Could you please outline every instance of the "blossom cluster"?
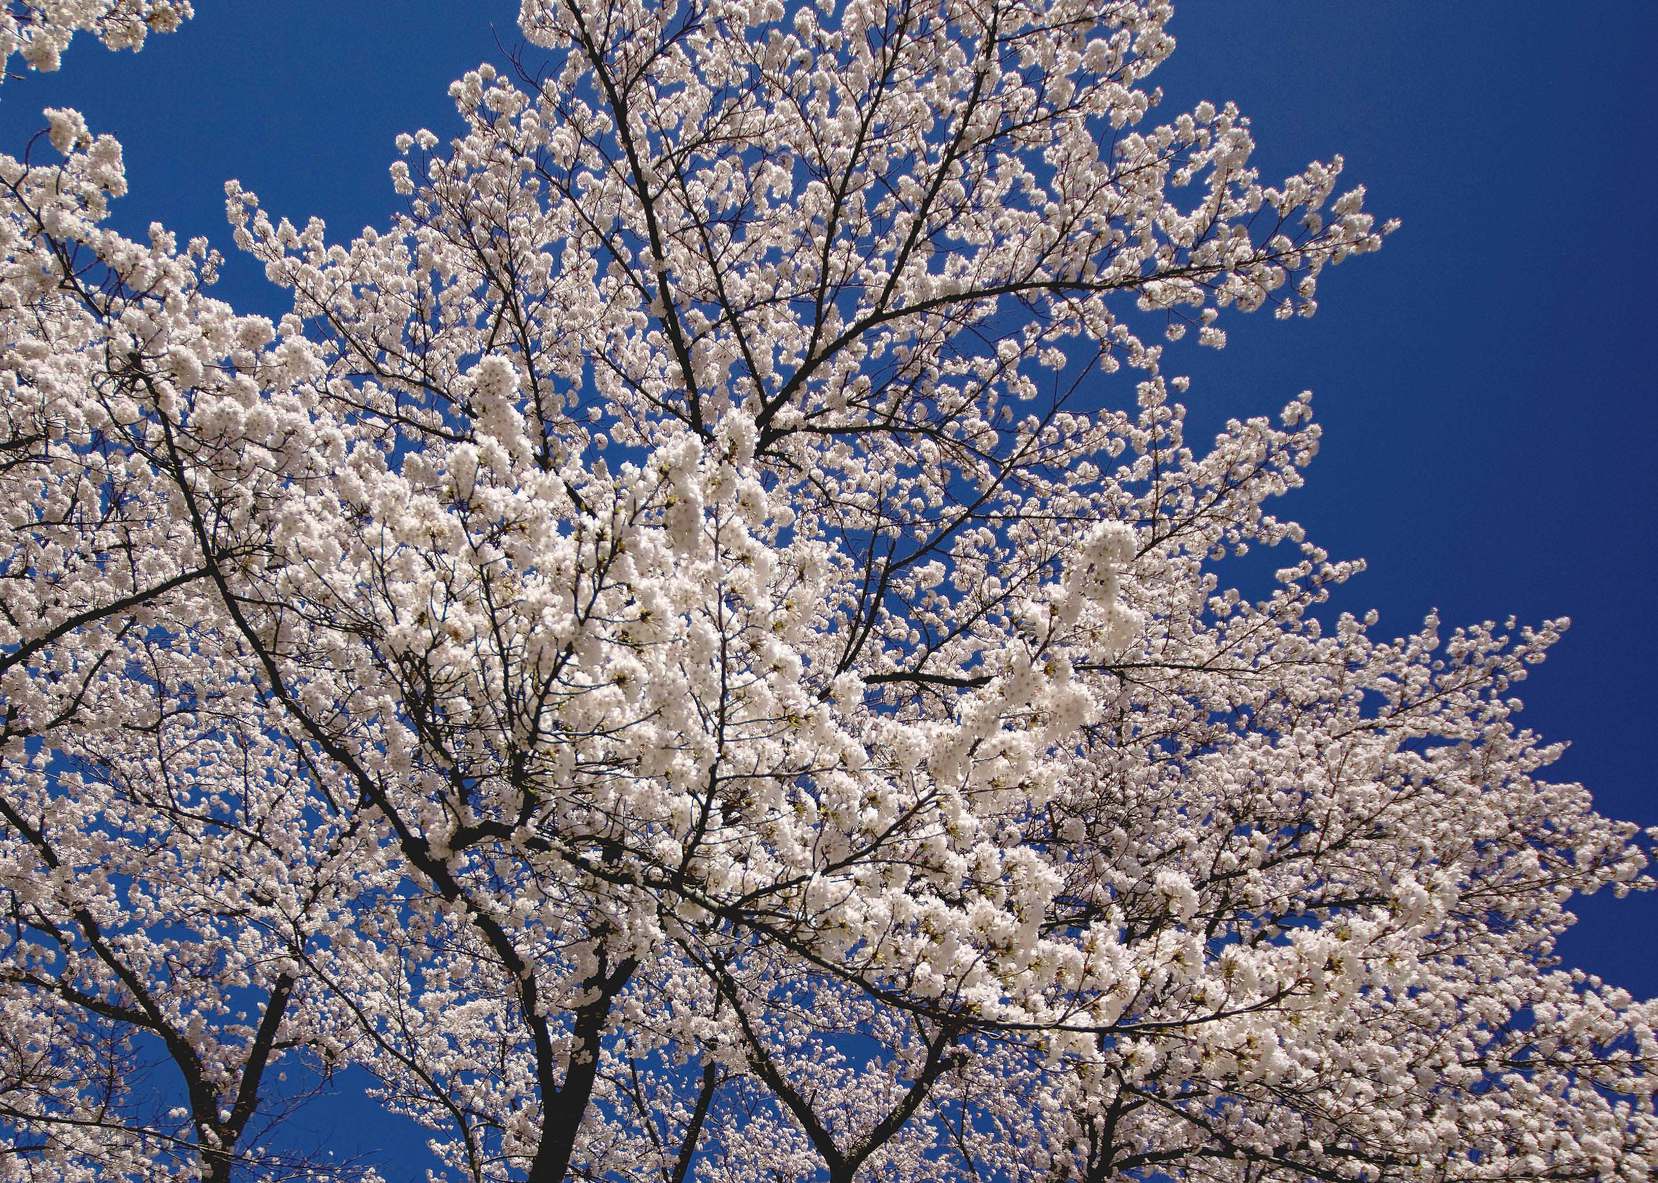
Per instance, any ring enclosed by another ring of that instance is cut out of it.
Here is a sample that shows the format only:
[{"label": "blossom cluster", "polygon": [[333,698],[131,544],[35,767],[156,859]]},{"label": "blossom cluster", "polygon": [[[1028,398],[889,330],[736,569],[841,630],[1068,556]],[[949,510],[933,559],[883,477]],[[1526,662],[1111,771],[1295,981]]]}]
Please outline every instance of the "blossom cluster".
[{"label": "blossom cluster", "polygon": [[171,33],[194,14],[191,0],[9,0],[0,7],[0,76],[10,66],[13,55],[20,57],[26,68],[49,72],[59,68],[61,57],[76,32],[90,32],[108,49],[140,50],[151,32]]}]

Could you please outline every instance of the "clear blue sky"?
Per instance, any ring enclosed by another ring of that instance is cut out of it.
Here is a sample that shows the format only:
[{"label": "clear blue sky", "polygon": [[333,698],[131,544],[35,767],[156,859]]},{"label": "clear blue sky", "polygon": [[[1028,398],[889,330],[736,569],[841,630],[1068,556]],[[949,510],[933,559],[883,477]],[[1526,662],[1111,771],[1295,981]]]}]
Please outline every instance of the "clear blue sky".
[{"label": "clear blue sky", "polygon": [[[1573,744],[1558,773],[1590,785],[1606,813],[1658,825],[1654,764],[1658,550],[1658,398],[1649,292],[1658,269],[1658,71],[1658,6],[1644,0],[1568,5],[1488,0],[1433,5],[1401,0],[1184,0],[1171,27],[1181,46],[1161,75],[1171,112],[1200,98],[1234,99],[1253,117],[1266,173],[1278,176],[1314,157],[1341,151],[1377,213],[1405,220],[1384,251],[1335,270],[1321,287],[1321,314],[1306,323],[1233,319],[1225,353],[1191,350],[1170,369],[1192,373],[1198,416],[1261,412],[1310,387],[1328,435],[1308,486],[1288,507],[1332,553],[1370,560],[1347,605],[1380,607],[1384,626],[1406,631],[1434,606],[1448,622],[1570,614],[1576,624],[1554,657],[1523,686],[1529,727]],[[113,56],[79,38],[60,74],[8,81],[0,89],[0,149],[17,153],[47,105],[72,105],[125,142],[132,192],[118,219],[136,230],[155,217],[184,235],[206,233],[227,250],[221,183],[238,177],[277,215],[324,217],[339,237],[383,218],[394,202],[386,176],[394,134],[426,125],[443,134],[455,126],[446,83],[516,41],[515,4],[500,0],[281,0],[201,0],[199,18],[135,56]],[[1658,995],[1658,897],[1585,900],[1566,957],[1644,996]],[[222,291],[241,305],[281,310],[252,268],[231,266]]]}]

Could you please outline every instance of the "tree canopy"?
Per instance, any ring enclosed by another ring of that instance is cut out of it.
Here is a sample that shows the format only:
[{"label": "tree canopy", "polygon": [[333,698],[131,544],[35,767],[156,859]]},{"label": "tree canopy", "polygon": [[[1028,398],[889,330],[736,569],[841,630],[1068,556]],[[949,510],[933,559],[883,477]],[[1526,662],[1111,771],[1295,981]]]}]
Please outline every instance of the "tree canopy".
[{"label": "tree canopy", "polygon": [[[0,156],[0,997],[0,1180],[376,1178],[282,1132],[293,1110],[364,1072],[378,1104],[420,1123],[439,1179],[660,1181],[1647,1180],[1658,1152],[1656,1006],[1554,961],[1575,893],[1644,888],[1653,834],[1598,816],[1585,789],[1547,779],[1559,748],[1516,724],[1515,688],[1566,625],[1423,624],[1398,638],[1328,601],[1354,572],[1270,510],[1318,449],[1309,395],[1196,441],[1165,349],[1224,345],[1228,317],[1312,315],[1323,269],[1380,247],[1385,233],[1335,159],[1263,180],[1243,114],[1208,102],[1160,122],[1153,73],[1173,49],[1162,0],[522,3],[519,60],[470,72],[450,89],[465,132],[402,136],[390,176],[402,205],[350,241],[270,216],[241,184],[225,189],[234,240],[293,301],[275,322],[213,295],[220,256],[157,225],[139,242],[108,225],[126,186],[119,144],[65,107],[19,156]],[[189,0],[95,0],[0,9],[0,56],[50,70],[78,31],[130,50],[192,16]]]}]

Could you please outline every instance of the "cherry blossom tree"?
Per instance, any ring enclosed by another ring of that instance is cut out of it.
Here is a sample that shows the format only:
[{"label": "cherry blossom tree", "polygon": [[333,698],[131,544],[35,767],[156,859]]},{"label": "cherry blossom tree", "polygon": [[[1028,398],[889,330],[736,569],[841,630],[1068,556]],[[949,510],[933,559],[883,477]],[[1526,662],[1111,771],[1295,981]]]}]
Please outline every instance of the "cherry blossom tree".
[{"label": "cherry blossom tree", "polygon": [[[1231,315],[1312,315],[1323,268],[1378,248],[1384,234],[1333,159],[1269,185],[1252,166],[1249,122],[1230,105],[1162,114],[1151,77],[1173,48],[1161,0],[656,4],[523,2],[519,61],[454,83],[460,135],[404,135],[390,175],[400,208],[349,242],[270,214],[238,183],[226,186],[233,238],[293,300],[278,323],[213,297],[219,255],[158,225],[136,242],[106,224],[125,187],[119,145],[64,108],[22,156],[0,158],[0,507],[9,529],[0,582],[0,1180],[373,1177],[282,1134],[282,1118],[356,1069],[379,1104],[425,1129],[435,1179],[484,1180],[1440,1180],[1649,1179],[1658,1152],[1656,1007],[1555,962],[1574,894],[1645,887],[1651,835],[1598,816],[1583,788],[1546,779],[1559,749],[1516,724],[1514,690],[1566,624],[1441,626],[1390,639],[1329,600],[1360,564],[1337,561],[1270,510],[1318,449],[1309,396],[1194,442],[1164,341],[1222,347]],[[77,29],[124,48],[191,15],[189,4],[10,5],[5,51],[48,69]],[[1284,557],[1264,583],[1235,557],[1265,547]]]}]

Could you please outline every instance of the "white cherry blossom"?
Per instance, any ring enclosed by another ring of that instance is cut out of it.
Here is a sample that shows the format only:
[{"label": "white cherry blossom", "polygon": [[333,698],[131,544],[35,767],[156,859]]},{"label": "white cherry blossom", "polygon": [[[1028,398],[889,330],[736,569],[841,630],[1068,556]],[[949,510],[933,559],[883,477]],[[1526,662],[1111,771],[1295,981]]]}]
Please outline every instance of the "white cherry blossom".
[{"label": "white cherry blossom", "polygon": [[[1554,959],[1576,893],[1645,889],[1652,835],[1598,816],[1585,789],[1547,779],[1559,748],[1517,724],[1515,689],[1566,626],[1425,623],[1400,638],[1329,602],[1355,572],[1271,512],[1319,447],[1309,396],[1189,441],[1173,340],[1219,347],[1237,314],[1311,315],[1324,268],[1378,248],[1384,234],[1334,159],[1270,181],[1253,166],[1250,123],[1231,105],[1161,111],[1154,71],[1173,49],[1165,3],[523,4],[521,32],[547,55],[539,74],[478,67],[451,87],[461,134],[400,136],[386,221],[344,241],[226,185],[232,240],[293,297],[280,319],[243,314],[211,293],[220,257],[158,225],[136,242],[106,222],[126,186],[119,145],[67,107],[46,111],[46,142],[0,162],[0,508],[8,528],[0,593],[0,1180],[373,1178],[283,1137],[280,1118],[358,1068],[380,1103],[426,1130],[435,1178],[466,1180],[1345,1180],[1648,1179],[1657,1149],[1655,1007]],[[13,5],[9,47],[44,69],[78,28],[131,48],[189,5]],[[1263,588],[1231,560],[1267,547],[1283,559]]]}]

